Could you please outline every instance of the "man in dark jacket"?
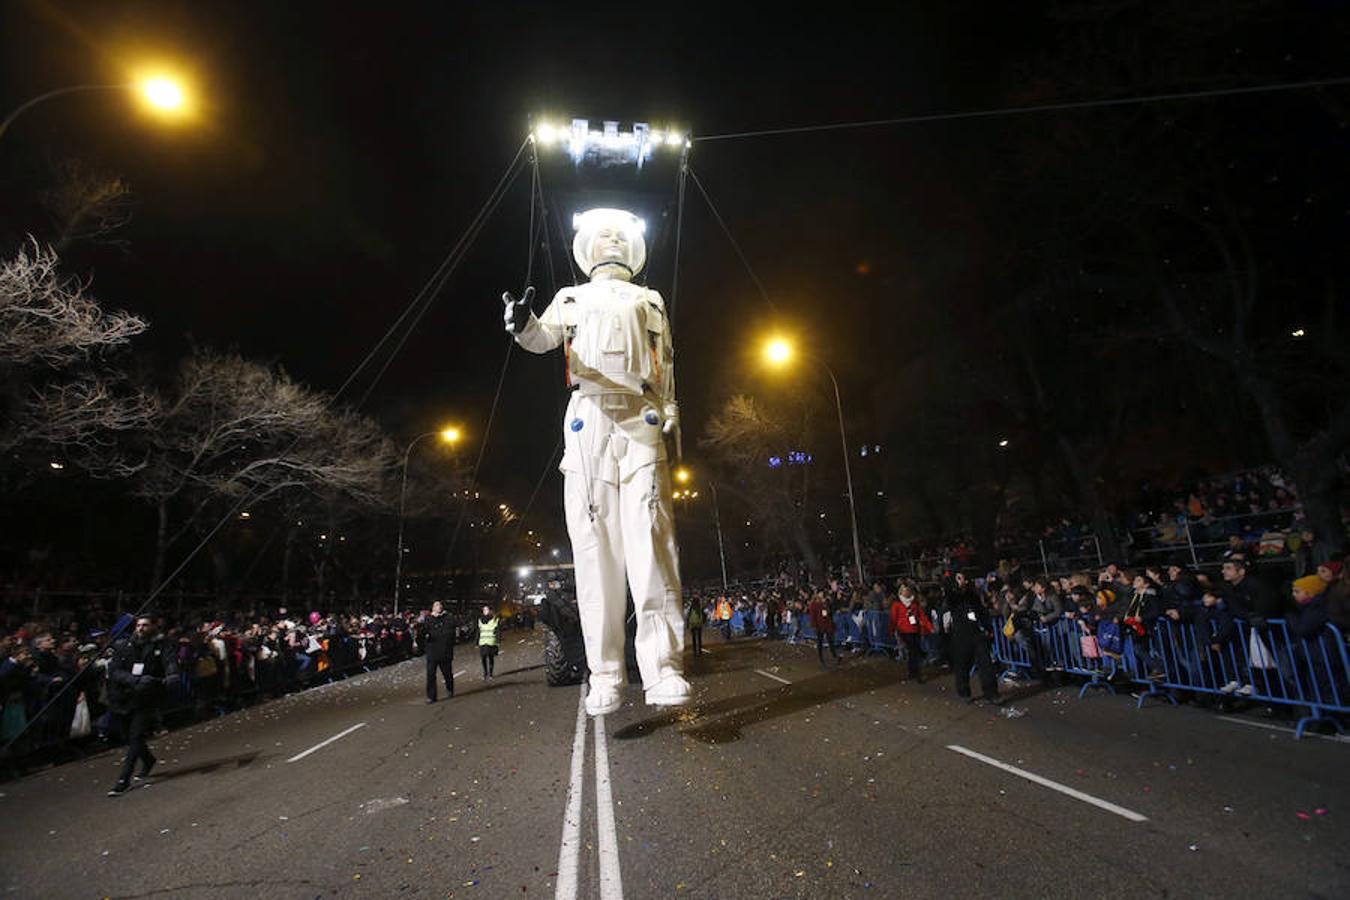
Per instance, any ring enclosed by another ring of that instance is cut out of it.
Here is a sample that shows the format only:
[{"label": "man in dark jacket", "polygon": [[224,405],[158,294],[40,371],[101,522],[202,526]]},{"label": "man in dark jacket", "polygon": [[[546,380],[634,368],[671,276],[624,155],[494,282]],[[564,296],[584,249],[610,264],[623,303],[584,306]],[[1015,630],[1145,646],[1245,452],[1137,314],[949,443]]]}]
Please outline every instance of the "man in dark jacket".
[{"label": "man in dark jacket", "polygon": [[949,591],[947,604],[950,620],[952,667],[958,696],[971,699],[970,672],[973,663],[978,669],[984,702],[999,703],[990,650],[992,628],[987,611],[973,587],[962,573],[957,573]]},{"label": "man in dark jacket", "polygon": [[1248,572],[1248,564],[1245,559],[1235,556],[1222,563],[1222,579],[1229,584],[1226,598],[1229,611],[1232,615],[1249,620],[1255,627],[1263,628],[1265,619],[1281,617],[1284,605],[1281,599],[1267,584]]},{"label": "man in dark jacket", "polygon": [[154,710],[167,694],[167,686],[178,674],[176,656],[172,647],[158,637],[153,619],[142,616],[137,619],[133,635],[116,642],[108,668],[109,690],[109,705],[127,740],[127,749],[119,777],[107,796],[117,796],[129,790],[135,765],[139,761],[142,766],[139,778],[148,777],[157,760],[148,747],[146,738],[154,718]]},{"label": "man in dark jacket", "polygon": [[431,614],[424,619],[421,625],[421,642],[425,649],[427,703],[437,702],[436,672],[439,668],[449,697],[454,697],[453,658],[455,627],[451,617],[445,613],[443,605],[439,600],[432,604]]}]

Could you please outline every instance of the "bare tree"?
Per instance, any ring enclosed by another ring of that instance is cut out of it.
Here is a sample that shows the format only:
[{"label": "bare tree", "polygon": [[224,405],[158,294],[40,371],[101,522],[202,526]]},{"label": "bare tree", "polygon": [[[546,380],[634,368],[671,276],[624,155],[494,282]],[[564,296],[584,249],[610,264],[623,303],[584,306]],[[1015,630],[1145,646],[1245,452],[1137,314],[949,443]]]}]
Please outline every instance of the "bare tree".
[{"label": "bare tree", "polygon": [[[198,351],[184,361],[166,397],[160,403],[157,419],[143,434],[147,464],[138,472],[133,491],[156,506],[158,521],[153,580],[157,585],[163,576],[165,553],[171,542],[194,528],[220,501],[236,502],[245,497],[255,504],[288,492],[320,490],[366,506],[384,506],[388,495],[386,479],[393,466],[393,448],[374,423],[355,414],[332,409],[330,398],[294,382],[284,371],[229,354]],[[169,529],[175,506],[182,506],[179,534],[171,536]]]},{"label": "bare tree", "polygon": [[91,243],[124,247],[127,241],[112,236],[131,221],[133,193],[124,179],[101,170],[79,158],[68,158],[56,162],[53,167],[56,178],[55,185],[41,192],[38,198],[52,218],[56,233],[55,249],[62,251],[76,243]]},{"label": "bare tree", "polygon": [[791,427],[786,416],[776,416],[748,395],[733,395],[709,422],[701,444],[731,477],[719,483],[719,489],[735,496],[747,505],[761,524],[767,539],[785,548],[791,548],[801,555],[813,572],[821,572],[821,561],[807,526],[809,510],[808,499],[812,485],[809,465],[769,467],[769,457],[784,455],[784,448],[794,440],[805,447],[805,431]]},{"label": "bare tree", "polygon": [[0,264],[0,367],[40,364],[57,368],[88,360],[92,355],[123,346],[150,326],[145,320],[127,313],[106,311],[87,291],[87,285],[60,273],[58,253],[31,240],[14,257]]},{"label": "bare tree", "polygon": [[138,462],[115,451],[116,436],[145,426],[154,412],[154,399],[127,384],[123,377],[109,367],[107,358],[149,327],[144,319],[122,312],[107,312],[87,290],[87,285],[60,273],[58,253],[32,241],[0,265],[0,450],[8,453],[21,445],[54,445],[96,477],[123,477],[136,469]]}]

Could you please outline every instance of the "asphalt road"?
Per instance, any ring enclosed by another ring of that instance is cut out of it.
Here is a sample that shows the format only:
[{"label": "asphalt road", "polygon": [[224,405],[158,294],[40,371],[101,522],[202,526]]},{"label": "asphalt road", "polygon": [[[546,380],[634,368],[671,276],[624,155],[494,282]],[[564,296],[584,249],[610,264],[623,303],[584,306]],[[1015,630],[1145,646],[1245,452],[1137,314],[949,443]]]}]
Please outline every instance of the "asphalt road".
[{"label": "asphalt road", "polygon": [[1069,688],[1012,695],[1017,718],[956,700],[949,675],[919,685],[899,683],[900,667],[884,657],[850,657],[838,668],[822,672],[811,648],[758,641],[706,641],[712,653],[689,664],[697,702],[673,713],[644,707],[634,686],[622,711],[595,721],[579,715],[580,689],[545,686],[539,634],[510,635],[490,682],[461,647],[456,698],[426,705],[420,659],[164,735],[151,745],[163,762],[147,786],[106,799],[120,757],[113,752],[0,785],[0,890],[14,897],[474,897],[729,898],[1350,896],[1350,742],[1323,738],[1299,740],[1265,722],[1155,704],[1137,712],[1128,696],[1079,699]]}]

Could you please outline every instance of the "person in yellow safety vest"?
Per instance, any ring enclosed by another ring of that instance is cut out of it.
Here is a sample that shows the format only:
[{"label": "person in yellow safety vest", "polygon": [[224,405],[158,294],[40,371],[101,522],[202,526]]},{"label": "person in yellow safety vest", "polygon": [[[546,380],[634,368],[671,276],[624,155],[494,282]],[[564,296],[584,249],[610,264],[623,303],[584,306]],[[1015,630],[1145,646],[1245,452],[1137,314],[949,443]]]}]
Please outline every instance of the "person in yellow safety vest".
[{"label": "person in yellow safety vest", "polygon": [[720,596],[716,605],[716,615],[725,640],[730,640],[731,634],[731,620],[733,613],[731,604],[726,596]]},{"label": "person in yellow safety vest", "polygon": [[484,679],[492,679],[494,675],[494,666],[499,647],[499,634],[500,620],[492,611],[490,607],[485,605],[481,610],[481,614],[476,624],[482,669]]}]

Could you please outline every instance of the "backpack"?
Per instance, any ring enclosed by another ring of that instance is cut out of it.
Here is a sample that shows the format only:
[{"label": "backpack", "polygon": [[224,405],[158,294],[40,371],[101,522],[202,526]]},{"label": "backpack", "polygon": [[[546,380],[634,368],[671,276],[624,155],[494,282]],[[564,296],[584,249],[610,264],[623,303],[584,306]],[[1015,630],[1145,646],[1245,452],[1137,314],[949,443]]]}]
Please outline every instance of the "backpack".
[{"label": "backpack", "polygon": [[1118,658],[1123,651],[1123,636],[1121,626],[1113,621],[1101,621],[1097,628],[1097,642],[1102,654]]}]

